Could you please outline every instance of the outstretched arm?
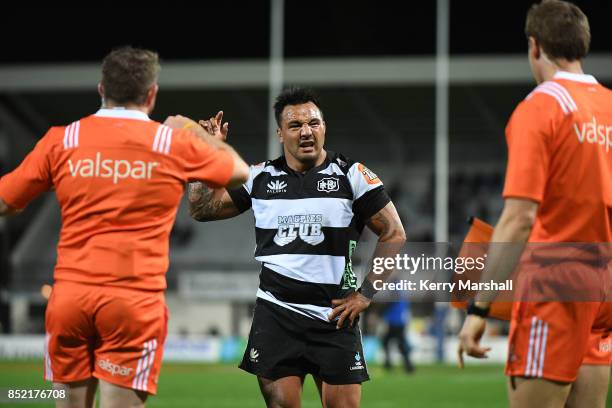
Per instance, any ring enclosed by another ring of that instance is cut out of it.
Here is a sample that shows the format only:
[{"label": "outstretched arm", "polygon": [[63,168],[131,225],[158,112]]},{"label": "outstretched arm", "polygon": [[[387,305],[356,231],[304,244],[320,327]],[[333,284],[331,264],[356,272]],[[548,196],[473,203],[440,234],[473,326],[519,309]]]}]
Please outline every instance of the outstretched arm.
[{"label": "outstretched arm", "polygon": [[227,153],[233,158],[233,172],[228,182],[225,187],[232,188],[240,186],[247,180],[249,173],[249,167],[240,156],[226,141],[229,126],[227,122],[221,126],[223,116],[223,112],[219,111],[215,117],[211,117],[208,121],[200,121],[199,124],[189,118],[179,115],[173,116],[169,116],[164,123],[168,126],[177,129],[188,129],[204,142],[216,149]]},{"label": "outstretched arm", "polygon": [[225,188],[214,189],[207,186],[200,182],[193,182],[189,184],[188,197],[191,217],[198,221],[204,222],[207,221],[219,220],[233,217],[240,214],[239,210],[236,206]]}]

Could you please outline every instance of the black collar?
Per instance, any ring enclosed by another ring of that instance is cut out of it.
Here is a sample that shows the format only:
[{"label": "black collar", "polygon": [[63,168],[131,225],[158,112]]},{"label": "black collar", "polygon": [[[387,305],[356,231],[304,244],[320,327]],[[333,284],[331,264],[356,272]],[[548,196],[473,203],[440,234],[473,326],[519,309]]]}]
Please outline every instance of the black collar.
[{"label": "black collar", "polygon": [[269,162],[271,165],[280,170],[282,170],[289,174],[303,176],[313,172],[317,172],[328,167],[332,161],[335,156],[335,153],[328,150],[326,150],[326,157],[323,163],[310,169],[303,173],[298,172],[290,168],[287,163],[285,155],[283,155]]}]

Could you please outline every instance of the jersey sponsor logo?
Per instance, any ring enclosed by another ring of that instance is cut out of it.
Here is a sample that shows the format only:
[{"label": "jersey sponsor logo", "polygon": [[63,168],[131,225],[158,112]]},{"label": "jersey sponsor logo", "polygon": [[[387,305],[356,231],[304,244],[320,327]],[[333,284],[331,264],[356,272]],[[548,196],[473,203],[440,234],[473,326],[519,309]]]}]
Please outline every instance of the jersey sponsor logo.
[{"label": "jersey sponsor logo", "polygon": [[344,290],[354,288],[352,289],[357,289],[357,279],[352,266],[352,256],[355,250],[357,245],[357,241],[353,240],[349,240],[348,258],[346,263],[344,272],[342,280],[342,289]]},{"label": "jersey sponsor logo", "polygon": [[257,349],[253,348],[251,348],[249,352],[249,358],[251,362],[257,363],[258,361],[259,353]]},{"label": "jersey sponsor logo", "polygon": [[377,175],[361,163],[357,166],[359,171],[363,176],[365,180],[368,184],[376,184],[380,183],[380,180]]},{"label": "jersey sponsor logo", "polygon": [[605,149],[607,154],[612,146],[612,127],[598,122],[595,116],[593,116],[592,121],[579,124],[574,122],[574,129],[578,140],[581,144],[586,142],[590,144],[596,144]]},{"label": "jersey sponsor logo", "polygon": [[114,185],[121,180],[130,178],[136,180],[150,180],[154,169],[161,164],[158,162],[149,162],[137,160],[133,161],[125,160],[103,159],[101,153],[97,151],[95,159],[86,158],[77,160],[75,163],[70,158],[68,161],[69,172],[73,178],[79,177],[86,178],[107,178],[112,179]]},{"label": "jersey sponsor logo", "polygon": [[357,352],[354,357],[355,360],[353,364],[350,368],[351,371],[357,370],[361,370],[365,368],[362,363],[360,354]]},{"label": "jersey sponsor logo", "polygon": [[338,191],[339,189],[339,179],[335,177],[325,177],[317,182],[317,190],[323,192],[329,193],[330,192]]},{"label": "jersey sponsor logo", "polygon": [[309,214],[305,215],[278,216],[278,229],[273,241],[279,246],[284,246],[294,241],[299,236],[305,242],[314,246],[323,242],[325,238],[322,229],[322,224],[323,214]]},{"label": "jersey sponsor logo", "polygon": [[134,369],[123,366],[113,363],[107,359],[102,360],[98,360],[98,365],[101,369],[111,373],[111,375],[127,376],[131,375],[131,374]]},{"label": "jersey sponsor logo", "polygon": [[599,352],[604,353],[612,353],[612,342],[609,340],[605,340],[607,341],[600,341],[599,346]]},{"label": "jersey sponsor logo", "polygon": [[267,185],[268,190],[267,191],[268,194],[278,193],[282,193],[286,192],[287,183],[283,181],[277,180],[276,180],[269,182]]}]

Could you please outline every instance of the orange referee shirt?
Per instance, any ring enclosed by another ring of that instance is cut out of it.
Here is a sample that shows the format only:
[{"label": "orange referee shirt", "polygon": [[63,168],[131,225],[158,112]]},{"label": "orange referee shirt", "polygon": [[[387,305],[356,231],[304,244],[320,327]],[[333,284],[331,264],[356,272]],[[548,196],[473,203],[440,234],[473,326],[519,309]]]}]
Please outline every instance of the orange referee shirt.
[{"label": "orange referee shirt", "polygon": [[101,109],[95,114],[84,118],[64,127],[52,127],[16,170],[0,178],[0,197],[11,207],[21,209],[41,193],[54,188],[61,208],[62,226],[54,277],[59,280],[151,290],[161,290],[166,288],[165,274],[168,267],[169,237],[186,182],[200,180],[212,186],[223,186],[229,181],[233,172],[233,160],[229,154],[209,146],[188,130],[174,130],[150,119],[140,111],[120,109]]},{"label": "orange referee shirt", "polygon": [[542,83],[516,108],[506,129],[509,156],[503,197],[527,198],[540,203],[536,221],[529,239],[530,242],[612,242],[612,92],[598,83],[593,76],[558,72],[553,80]]}]

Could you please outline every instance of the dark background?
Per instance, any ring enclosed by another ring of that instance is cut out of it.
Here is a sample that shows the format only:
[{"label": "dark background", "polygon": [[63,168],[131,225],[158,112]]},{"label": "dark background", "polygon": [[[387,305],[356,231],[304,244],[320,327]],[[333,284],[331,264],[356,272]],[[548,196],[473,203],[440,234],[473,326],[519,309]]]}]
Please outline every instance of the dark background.
[{"label": "dark background", "polygon": [[[269,0],[205,2],[205,7],[179,3],[133,8],[106,3],[101,8],[36,8],[4,10],[0,33],[3,42],[0,63],[98,61],[114,46],[129,44],[156,49],[166,60],[203,59],[250,59],[267,57],[269,53]],[[333,1],[315,0],[306,2],[285,0],[285,57],[320,57],[430,55],[435,53],[436,21],[436,1]],[[450,45],[451,54],[521,53],[525,51],[526,43],[523,28],[526,13],[533,0],[494,1],[474,0],[452,0],[451,4]],[[612,13],[612,2],[604,0],[575,1],[589,17],[593,35],[592,52],[611,51],[612,28],[609,20]]]}]

